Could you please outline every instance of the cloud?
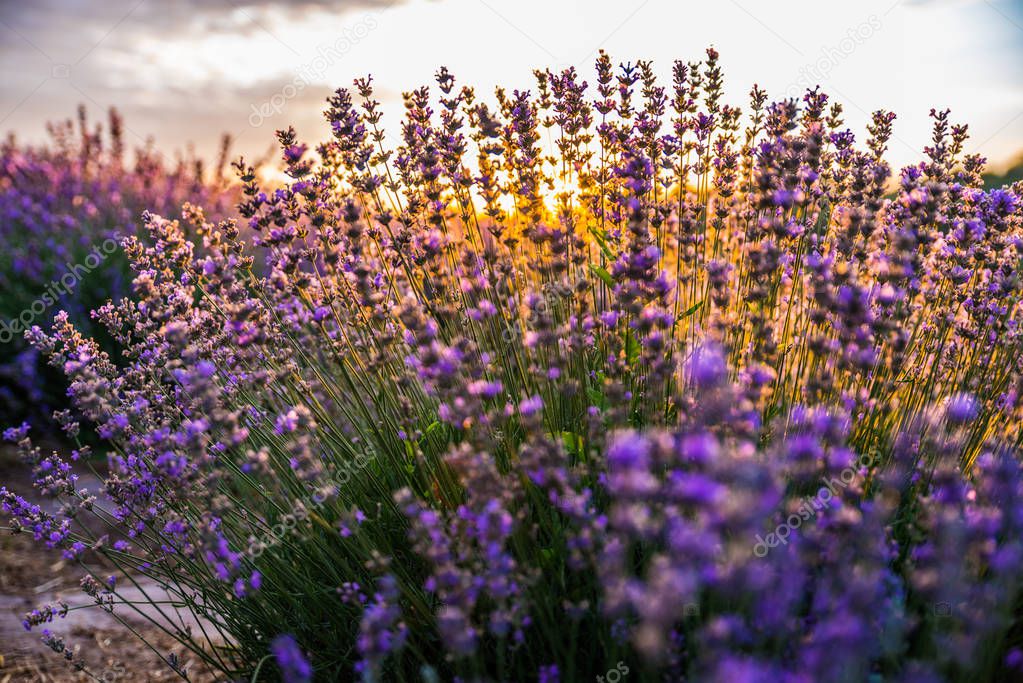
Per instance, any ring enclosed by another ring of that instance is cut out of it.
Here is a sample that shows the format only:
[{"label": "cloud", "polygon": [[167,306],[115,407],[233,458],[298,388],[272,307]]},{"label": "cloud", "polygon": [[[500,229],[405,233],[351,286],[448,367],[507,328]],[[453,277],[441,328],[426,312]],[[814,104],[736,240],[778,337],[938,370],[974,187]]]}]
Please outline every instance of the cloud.
[{"label": "cloud", "polygon": [[[112,0],[100,3],[83,0],[40,0],[29,3],[0,0],[0,77],[6,85],[0,96],[0,130],[26,121],[15,114],[29,108],[62,116],[81,101],[95,110],[114,104],[129,106],[183,90],[180,96],[201,106],[211,101],[198,95],[206,88],[220,87],[216,94],[234,93],[244,103],[247,89],[267,86],[267,82],[289,78],[296,67],[308,59],[307,51],[319,41],[310,42],[300,26],[313,22],[328,32],[340,33],[364,16],[403,4],[405,0],[201,0]],[[173,102],[167,98],[157,104],[171,109]]]},{"label": "cloud", "polygon": [[381,9],[400,4],[406,0],[346,0],[342,3],[335,0],[176,0],[111,0],[101,3],[72,0],[40,0],[28,3],[7,0],[0,3],[0,19],[6,24],[35,31],[57,25],[74,22],[81,26],[82,22],[112,29],[119,22],[145,23],[150,26],[158,26],[165,30],[173,30],[181,25],[201,21],[220,21],[229,16],[260,15],[269,10],[298,14],[314,9],[329,10],[337,14],[370,9]]},{"label": "cloud", "polygon": [[[774,94],[783,94],[800,69],[825,47],[839,45],[847,29],[876,13],[883,25],[871,42],[828,73],[825,87],[847,106],[848,125],[861,131],[871,110],[882,105],[900,112],[896,165],[908,162],[929,139],[927,111],[931,106],[951,106],[961,120],[973,123],[977,141],[994,136],[985,149],[995,158],[1018,145],[1023,119],[1004,127],[1019,112],[1019,55],[1023,53],[1022,4],[1012,0],[868,0],[863,4],[793,0],[792,25],[777,28],[806,54],[800,58],[753,20],[727,21],[735,7],[691,0],[629,0],[628,5],[644,7],[633,19],[620,0],[522,0],[501,5],[500,13],[476,0],[81,0],[0,0],[0,133],[14,129],[24,138],[42,139],[44,121],[73,114],[77,103],[86,103],[94,117],[116,104],[139,137],[154,135],[159,145],[172,149],[193,141],[199,149],[214,154],[220,131],[245,134],[239,146],[262,152],[276,128],[293,123],[307,141],[324,138],[323,99],[330,90],[371,72],[376,78],[389,132],[398,133],[402,90],[431,81],[434,69],[443,64],[484,93],[497,83],[529,87],[531,66],[556,66],[560,59],[575,63],[588,78],[592,70],[590,52],[599,45],[624,58],[650,57],[662,71],[673,59],[697,57],[708,42],[718,46],[727,62],[729,99],[740,104],[750,83],[759,82]],[[370,16],[377,22],[367,36],[325,61],[320,52]],[[679,36],[670,29],[684,18],[706,28]],[[254,106],[262,113],[268,101],[273,115],[250,127]],[[287,84],[308,74],[307,84],[292,96]]]},{"label": "cloud", "polygon": [[312,14],[324,15],[326,21],[341,19],[352,13],[383,10],[401,4],[406,0],[263,0],[110,0],[103,2],[89,2],[85,0],[39,0],[27,3],[0,0],[0,73],[7,79],[36,81],[47,73],[51,64],[77,66],[106,57],[125,59],[150,57],[145,47],[170,43],[182,43],[203,38],[229,38],[252,45],[259,41],[272,42],[292,55],[299,54],[301,45],[290,45],[284,37],[288,25]]}]

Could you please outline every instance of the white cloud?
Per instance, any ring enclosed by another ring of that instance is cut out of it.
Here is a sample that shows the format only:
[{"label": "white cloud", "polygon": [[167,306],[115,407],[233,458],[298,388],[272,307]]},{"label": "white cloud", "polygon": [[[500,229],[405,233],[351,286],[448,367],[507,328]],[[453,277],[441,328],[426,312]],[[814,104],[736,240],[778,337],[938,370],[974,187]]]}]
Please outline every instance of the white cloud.
[{"label": "white cloud", "polygon": [[[991,137],[982,150],[995,159],[1008,158],[1023,145],[1023,117],[1013,120],[1023,100],[1023,76],[1017,68],[1023,51],[1023,32],[1005,18],[1019,16],[1012,3],[953,0],[785,1],[722,0],[716,3],[670,0],[416,0],[394,4],[381,0],[339,4],[332,2],[275,2],[271,0],[170,3],[146,0],[80,64],[72,63],[95,42],[98,26],[109,27],[137,1],[106,4],[98,16],[90,16],[91,4],[47,0],[22,17],[0,9],[0,19],[13,25],[19,36],[1,25],[0,74],[8,85],[0,97],[0,119],[22,99],[26,100],[2,126],[40,134],[42,119],[67,116],[84,96],[66,83],[49,80],[51,61],[21,38],[25,37],[55,60],[71,63],[69,82],[88,95],[87,105],[120,105],[132,130],[155,133],[162,144],[182,146],[190,136],[201,150],[213,152],[220,130],[243,133],[242,149],[262,151],[272,138],[270,127],[297,120],[300,133],[317,139],[327,132],[320,119],[321,96],[359,76],[374,73],[391,130],[397,130],[401,92],[428,82],[439,65],[449,66],[461,83],[471,83],[487,98],[495,85],[532,88],[532,68],[574,65],[592,82],[592,59],[599,46],[608,49],[616,60],[652,59],[667,86],[672,59],[696,60],[711,43],[721,52],[728,99],[742,106],[754,81],[782,98],[793,84],[816,82],[846,105],[847,122],[862,138],[870,111],[883,107],[899,113],[891,155],[897,165],[916,159],[929,138],[927,112],[932,106],[953,108],[953,119],[970,123],[977,143]],[[251,106],[264,102],[309,65],[319,46],[330,43],[368,11],[379,16],[379,25],[337,59],[311,73],[309,87],[266,126],[253,130],[246,125]],[[874,27],[868,36],[852,46],[848,35],[868,23]]]}]

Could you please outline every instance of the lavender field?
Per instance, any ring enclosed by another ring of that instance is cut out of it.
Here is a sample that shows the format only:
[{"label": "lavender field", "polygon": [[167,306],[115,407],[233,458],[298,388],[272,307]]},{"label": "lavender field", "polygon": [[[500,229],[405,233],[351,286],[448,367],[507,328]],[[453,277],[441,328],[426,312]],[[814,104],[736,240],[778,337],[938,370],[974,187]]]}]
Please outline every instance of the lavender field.
[{"label": "lavender field", "polygon": [[[930,140],[908,166],[889,163],[900,120],[892,110],[872,109],[864,130],[851,128],[843,99],[814,84],[791,96],[748,83],[746,97],[731,102],[721,55],[713,46],[672,63],[665,80],[652,62],[597,51],[587,63],[536,68],[532,80],[490,91],[440,66],[429,84],[387,83],[357,74],[323,102],[326,140],[305,140],[288,125],[278,130],[273,160],[235,156],[225,138],[219,161],[177,160],[125,143],[121,115],[52,126],[52,141],[38,146],[10,137],[0,160],[3,437],[17,457],[0,489],[1,533],[55,562],[38,580],[63,587],[20,617],[42,657],[64,662],[67,680],[576,682],[1023,681],[1023,183],[993,179],[965,124],[946,108],[930,109]],[[100,658],[88,643],[91,618],[123,643],[119,658]],[[380,101],[386,88],[403,88],[401,118],[388,118]]]}]

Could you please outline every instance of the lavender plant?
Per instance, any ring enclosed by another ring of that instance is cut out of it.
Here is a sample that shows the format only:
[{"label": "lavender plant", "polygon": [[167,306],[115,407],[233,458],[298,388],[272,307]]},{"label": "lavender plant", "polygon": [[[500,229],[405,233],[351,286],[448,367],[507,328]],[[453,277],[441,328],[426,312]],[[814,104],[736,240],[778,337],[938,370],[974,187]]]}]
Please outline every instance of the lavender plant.
[{"label": "lavender plant", "polygon": [[210,179],[200,159],[180,157],[176,164],[169,163],[150,146],[135,149],[133,162],[127,158],[124,123],[118,111],[110,110],[107,130],[89,121],[83,106],[76,120],[48,124],[50,143],[39,147],[20,143],[11,135],[0,147],[0,237],[5,247],[0,257],[0,405],[12,420],[17,415],[46,416],[39,406],[63,407],[64,378],[48,370],[44,359],[22,341],[23,333],[35,323],[43,325],[63,308],[84,333],[100,338],[107,350],[113,350],[102,326],[93,325],[89,313],[107,301],[130,294],[131,268],[119,248],[120,239],[141,229],[140,217],[146,209],[175,218],[182,203],[189,199],[206,204],[211,214],[223,218],[230,206],[231,196],[217,180],[221,175],[217,168]]},{"label": "lavender plant", "polygon": [[[50,333],[34,328],[27,337],[67,375],[78,418],[63,417],[70,435],[81,418],[97,425],[110,453],[102,504],[77,486],[70,464],[33,446],[25,426],[7,431],[35,470],[39,488],[64,502],[57,516],[0,491],[11,524],[81,565],[93,595],[119,618],[138,607],[117,598],[122,585],[156,586],[202,625],[189,630],[154,620],[223,678],[261,680],[577,681],[626,671],[630,680],[825,681],[1004,680],[1021,675],[1020,593],[1023,570],[1020,320],[1022,187],[981,190],[982,158],[962,154],[968,131],[938,110],[924,161],[893,176],[884,158],[895,115],[875,112],[863,145],[842,124],[842,109],[816,88],[799,101],[773,102],[755,85],[745,111],[722,102],[722,74],[712,48],[702,62],[675,63],[671,87],[659,86],[648,61],[617,66],[601,52],[592,86],[573,71],[538,71],[533,91],[498,91],[489,105],[442,68],[434,86],[406,92],[400,145],[389,148],[370,78],[333,94],[326,115],[334,135],[312,153],[291,130],[278,132],[289,184],[265,190],[242,160],[240,220],[212,221],[190,204],[179,222],[148,213],[149,239],[125,237],[134,295],[95,313],[125,351],[113,359],[59,314]],[[31,629],[61,616],[52,606],[25,617]],[[119,579],[99,591],[110,566]],[[180,653],[164,653],[179,672]]]}]

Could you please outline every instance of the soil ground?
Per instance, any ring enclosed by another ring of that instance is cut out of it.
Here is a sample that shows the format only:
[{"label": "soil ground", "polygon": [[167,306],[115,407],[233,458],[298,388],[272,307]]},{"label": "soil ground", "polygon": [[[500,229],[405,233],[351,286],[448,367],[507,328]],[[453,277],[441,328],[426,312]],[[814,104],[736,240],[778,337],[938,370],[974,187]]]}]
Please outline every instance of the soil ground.
[{"label": "soil ground", "polygon": [[[82,571],[24,533],[16,534],[0,529],[0,683],[13,683],[17,681],[52,682],[99,680],[106,682],[165,681],[182,680],[159,656],[110,615],[97,608],[71,610],[65,619],[55,619],[48,627],[71,647],[77,648],[91,675],[73,669],[58,655],[41,642],[41,626],[27,632],[21,625],[22,615],[40,605],[62,599],[73,606],[88,605],[93,601],[78,588]],[[204,683],[217,679],[201,669],[201,663],[168,635],[128,609],[114,609],[164,655],[175,652],[187,667],[189,680]],[[13,451],[3,447],[0,451],[0,485],[42,505],[53,505],[48,501],[41,501],[32,491],[30,474]],[[87,482],[88,488],[96,492],[98,482]],[[154,587],[140,584],[150,592]],[[81,475],[83,480],[93,475]],[[3,518],[0,527],[8,523]]]}]

